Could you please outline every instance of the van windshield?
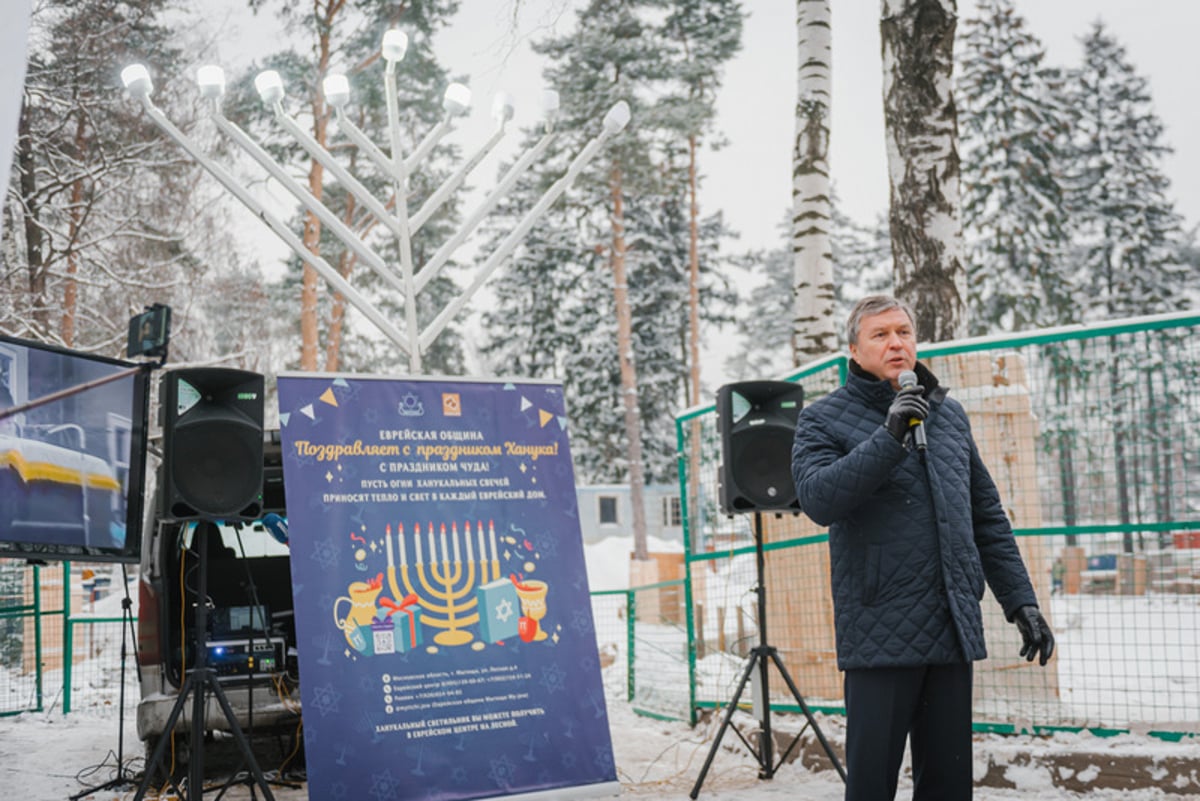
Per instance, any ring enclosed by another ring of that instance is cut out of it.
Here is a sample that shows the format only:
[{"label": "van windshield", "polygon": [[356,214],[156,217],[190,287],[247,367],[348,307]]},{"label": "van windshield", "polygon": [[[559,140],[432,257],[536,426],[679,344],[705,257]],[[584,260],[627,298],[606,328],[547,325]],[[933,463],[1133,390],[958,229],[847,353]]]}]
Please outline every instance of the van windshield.
[{"label": "van windshield", "polygon": [[[218,550],[229,549],[226,553],[231,556],[240,556],[244,553],[246,558],[253,558],[290,555],[288,546],[279,542],[269,534],[260,521],[249,524],[242,524],[240,531],[233,524],[216,523],[221,536],[221,546]],[[188,523],[183,536],[184,547],[191,549],[196,527],[196,523]],[[211,549],[217,543],[209,543]]]}]

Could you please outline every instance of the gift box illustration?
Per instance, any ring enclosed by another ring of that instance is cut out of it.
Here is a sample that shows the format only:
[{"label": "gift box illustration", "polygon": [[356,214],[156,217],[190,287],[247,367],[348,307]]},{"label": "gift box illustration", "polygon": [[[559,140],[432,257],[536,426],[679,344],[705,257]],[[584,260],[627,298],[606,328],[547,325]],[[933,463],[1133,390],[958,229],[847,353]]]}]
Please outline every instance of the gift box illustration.
[{"label": "gift box illustration", "polygon": [[494,643],[518,635],[519,619],[521,615],[517,591],[510,579],[502,578],[480,586],[477,591],[481,640],[488,643]]},{"label": "gift box illustration", "polygon": [[[393,622],[394,630],[393,636],[394,652],[405,653],[422,644],[423,638],[422,616],[416,594],[409,594],[398,604],[388,598],[381,599],[381,605],[387,609],[385,619]],[[376,653],[380,652],[376,647]]]},{"label": "gift box illustration", "polygon": [[370,625],[373,641],[373,651],[375,655],[395,653],[395,642],[394,633],[395,625],[390,615],[384,615],[382,619],[374,617]]}]

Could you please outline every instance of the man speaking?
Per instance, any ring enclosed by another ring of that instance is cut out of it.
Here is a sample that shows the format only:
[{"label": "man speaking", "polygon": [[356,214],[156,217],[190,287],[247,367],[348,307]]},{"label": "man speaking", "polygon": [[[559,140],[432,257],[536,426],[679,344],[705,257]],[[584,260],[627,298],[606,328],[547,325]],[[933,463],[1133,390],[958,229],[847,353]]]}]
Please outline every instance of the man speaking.
[{"label": "man speaking", "polygon": [[1021,655],[1044,666],[1054,650],[1054,638],[1040,610],[994,482],[981,460],[963,408],[916,357],[915,320],[909,307],[890,296],[869,296],[855,306],[846,325],[851,367],[845,385],[801,411],[792,452],[792,470],[801,509],[819,525],[828,526],[838,663],[845,674],[847,801],[879,801],[895,797],[906,738],[911,737],[914,800],[972,798],[972,662],[986,657],[981,605],[985,580],[1024,640]]}]

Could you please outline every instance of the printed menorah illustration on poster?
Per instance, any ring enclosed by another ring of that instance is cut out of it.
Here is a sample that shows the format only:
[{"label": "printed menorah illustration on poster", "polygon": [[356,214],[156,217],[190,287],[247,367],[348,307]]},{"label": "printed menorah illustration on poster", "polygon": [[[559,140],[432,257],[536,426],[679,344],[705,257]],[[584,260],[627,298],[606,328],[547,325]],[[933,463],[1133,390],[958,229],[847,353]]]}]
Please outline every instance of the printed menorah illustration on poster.
[{"label": "printed menorah illustration on poster", "polygon": [[348,644],[347,656],[383,656],[423,647],[432,654],[441,646],[470,646],[474,651],[515,638],[525,643],[559,639],[561,626],[551,635],[542,627],[552,602],[548,580],[535,576],[541,556],[519,528],[497,535],[495,520],[451,522],[385,525],[382,537],[369,539],[354,533],[349,536],[356,570],[370,573],[380,552],[386,553],[386,570],[369,579],[353,581],[333,605],[333,623],[343,632]]}]

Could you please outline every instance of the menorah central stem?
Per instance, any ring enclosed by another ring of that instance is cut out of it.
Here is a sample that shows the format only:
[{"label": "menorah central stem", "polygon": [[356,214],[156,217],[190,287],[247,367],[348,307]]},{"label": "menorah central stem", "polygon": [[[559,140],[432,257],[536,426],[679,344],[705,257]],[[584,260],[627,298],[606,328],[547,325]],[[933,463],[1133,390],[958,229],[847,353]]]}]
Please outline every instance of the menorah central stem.
[{"label": "menorah central stem", "polygon": [[[475,636],[467,627],[479,622],[478,601],[475,595],[477,576],[487,577],[488,572],[482,561],[478,572],[474,556],[474,548],[469,527],[460,535],[456,524],[448,533],[443,525],[436,538],[431,525],[427,530],[427,551],[422,548],[420,527],[415,531],[414,542],[416,560],[410,565],[407,561],[407,550],[404,540],[404,527],[398,527],[400,563],[398,569],[390,563],[393,551],[388,530],[387,552],[389,557],[388,578],[391,591],[399,599],[407,595],[415,595],[422,610],[422,625],[443,630],[432,638],[440,645],[461,645],[471,642]],[[460,537],[465,536],[466,560],[462,562]],[[415,570],[415,581],[410,572],[410,567]],[[498,575],[498,563],[493,571]]]}]

